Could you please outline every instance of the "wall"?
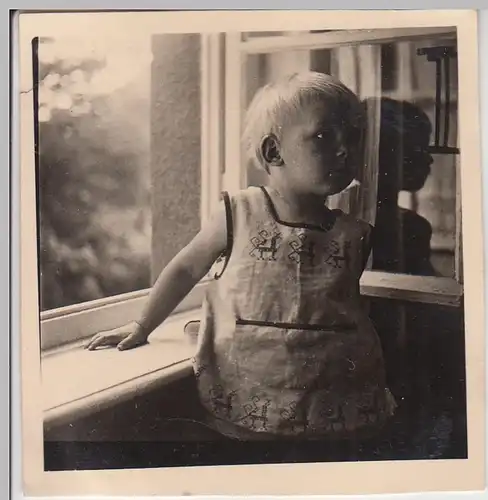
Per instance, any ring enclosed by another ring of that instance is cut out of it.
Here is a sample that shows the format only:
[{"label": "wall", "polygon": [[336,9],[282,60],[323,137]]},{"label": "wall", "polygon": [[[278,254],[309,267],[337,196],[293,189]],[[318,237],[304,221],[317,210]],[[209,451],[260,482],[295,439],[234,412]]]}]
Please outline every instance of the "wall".
[{"label": "wall", "polygon": [[97,412],[87,417],[81,418],[45,432],[44,441],[45,470],[88,469],[140,467],[174,464],[179,459],[175,455],[175,448],[184,449],[184,444],[178,441],[197,441],[215,439],[215,434],[204,427],[193,424],[190,419],[201,419],[201,409],[198,404],[194,379],[188,378],[171,383],[162,390],[144,394],[109,409]]},{"label": "wall", "polygon": [[160,271],[183,246],[188,243],[200,228],[200,159],[200,35],[153,35],[152,49],[153,53],[153,62],[151,84],[151,167],[153,223],[152,250],[152,276],[154,281]]}]

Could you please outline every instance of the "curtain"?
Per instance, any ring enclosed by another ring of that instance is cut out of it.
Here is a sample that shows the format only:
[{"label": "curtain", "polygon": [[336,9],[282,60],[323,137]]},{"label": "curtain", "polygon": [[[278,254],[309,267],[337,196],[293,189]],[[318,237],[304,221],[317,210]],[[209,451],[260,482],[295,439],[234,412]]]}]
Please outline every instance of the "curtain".
[{"label": "curtain", "polygon": [[[362,164],[359,166],[357,178],[360,184],[344,192],[330,198],[328,204],[330,208],[339,208],[373,224],[375,219],[376,210],[378,163],[380,112],[378,101],[367,104],[366,113],[367,126],[364,141]],[[378,45],[343,46],[333,50],[331,65],[331,73],[338,78],[354,92],[361,100],[370,97],[379,97],[381,93],[381,47]]]}]

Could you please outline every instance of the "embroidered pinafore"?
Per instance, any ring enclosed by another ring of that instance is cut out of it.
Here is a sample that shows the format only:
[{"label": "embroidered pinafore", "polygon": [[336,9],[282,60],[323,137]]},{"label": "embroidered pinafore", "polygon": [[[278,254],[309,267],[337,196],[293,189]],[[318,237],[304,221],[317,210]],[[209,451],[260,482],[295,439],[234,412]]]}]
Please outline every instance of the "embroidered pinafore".
[{"label": "embroidered pinafore", "polygon": [[260,433],[283,436],[340,436],[382,424],[393,411],[394,402],[385,384],[384,364],[379,339],[360,301],[359,282],[369,251],[368,242],[371,225],[336,210],[330,223],[321,227],[288,223],[280,220],[265,188],[249,187],[230,199],[232,247],[224,272],[210,283],[204,302],[194,366],[201,401],[215,421],[252,434]]}]

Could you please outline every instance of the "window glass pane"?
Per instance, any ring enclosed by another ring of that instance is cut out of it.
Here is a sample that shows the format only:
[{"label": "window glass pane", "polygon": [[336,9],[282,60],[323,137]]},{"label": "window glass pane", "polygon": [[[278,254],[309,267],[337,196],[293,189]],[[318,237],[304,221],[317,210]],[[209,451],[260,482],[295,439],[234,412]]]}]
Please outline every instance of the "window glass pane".
[{"label": "window glass pane", "polygon": [[[418,52],[429,47],[436,49],[431,55],[455,53],[456,42],[437,39],[396,43],[396,84],[390,89],[383,88],[381,110],[381,137],[379,161],[378,209],[376,223],[379,236],[374,252],[373,266],[377,269],[400,273],[454,277],[455,267],[456,199],[456,173],[460,156],[456,154],[458,117],[457,94],[457,61],[455,57],[445,57],[439,65],[442,84],[439,88],[440,95],[436,106],[436,62]],[[445,82],[450,90],[445,93]]]},{"label": "window glass pane", "polygon": [[[38,49],[39,81],[38,124],[39,144],[38,173],[41,309],[46,310],[116,295],[150,287],[153,279],[151,272],[153,263],[152,238],[153,229],[152,199],[154,180],[151,165],[154,154],[151,136],[159,134],[164,127],[157,111],[164,102],[153,103],[152,74],[166,56],[167,67],[175,66],[173,47],[169,43],[169,52],[159,51],[154,58],[150,35],[142,36],[122,34],[113,38],[89,34],[81,39],[40,39]],[[168,87],[180,87],[180,81],[168,70],[160,79]],[[199,211],[187,215],[190,227],[199,223]],[[198,181],[193,188],[185,185],[190,200],[200,188]],[[171,158],[166,158],[165,166],[172,160],[173,169],[180,164],[169,147]],[[171,134],[161,134],[160,141],[171,142]],[[178,233],[171,220],[166,229],[171,233]],[[193,151],[199,163],[199,146]],[[184,53],[179,53],[180,60],[185,64]],[[184,121],[177,134],[184,133]],[[190,140],[188,148],[192,149],[194,141]],[[184,94],[173,92],[172,97]]]},{"label": "window glass pane", "polygon": [[85,38],[81,40],[41,40],[39,47],[39,175],[41,303],[43,310],[55,308],[145,288],[150,285],[150,252],[151,230],[149,158],[149,115],[150,39],[132,40],[126,45],[112,44],[108,41]]},{"label": "window glass pane", "polygon": [[[447,108],[444,96],[440,101],[440,144],[446,142],[447,148],[427,149],[435,143],[436,93],[436,63],[428,61],[426,56],[417,54],[418,50],[428,47],[448,46],[455,49],[455,40],[423,40],[391,42],[380,45],[343,46],[330,49],[284,51],[273,53],[247,56],[246,62],[246,105],[259,87],[283,74],[307,69],[336,75],[360,97],[368,111],[368,126],[364,165],[359,174],[360,186],[330,198],[328,205],[352,213],[376,225],[378,238],[373,251],[374,259],[370,264],[377,270],[408,274],[454,276],[456,219],[455,215],[456,173],[459,156],[452,153],[457,145],[457,64],[455,58],[449,59],[448,77],[449,95]],[[247,165],[247,185],[261,185],[267,182],[267,174],[248,160]],[[447,132],[443,113],[448,107],[449,123]]]}]

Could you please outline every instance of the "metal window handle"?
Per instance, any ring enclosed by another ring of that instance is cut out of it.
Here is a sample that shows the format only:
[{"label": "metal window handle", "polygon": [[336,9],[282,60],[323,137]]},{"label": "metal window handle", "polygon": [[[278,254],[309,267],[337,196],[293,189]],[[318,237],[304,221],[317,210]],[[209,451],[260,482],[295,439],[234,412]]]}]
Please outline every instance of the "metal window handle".
[{"label": "metal window handle", "polygon": [[[455,47],[449,46],[437,46],[435,47],[427,47],[418,49],[416,54],[426,56],[429,62],[435,62],[436,72],[435,117],[434,132],[435,142],[429,148],[429,152],[433,154],[459,154],[459,148],[454,146],[449,146],[450,110],[451,101],[450,90],[450,61],[458,56]],[[441,123],[443,113],[443,139],[441,144]],[[442,90],[444,90],[444,107],[442,104]]]}]

